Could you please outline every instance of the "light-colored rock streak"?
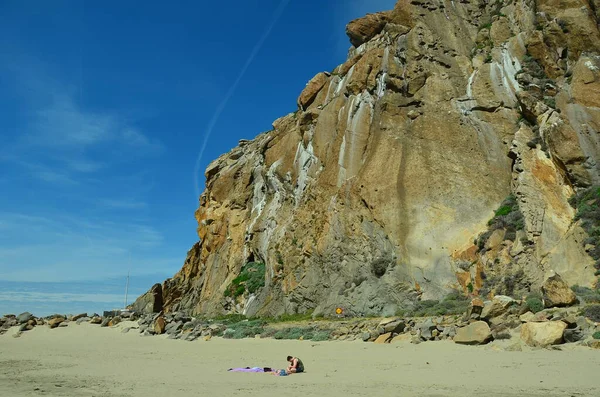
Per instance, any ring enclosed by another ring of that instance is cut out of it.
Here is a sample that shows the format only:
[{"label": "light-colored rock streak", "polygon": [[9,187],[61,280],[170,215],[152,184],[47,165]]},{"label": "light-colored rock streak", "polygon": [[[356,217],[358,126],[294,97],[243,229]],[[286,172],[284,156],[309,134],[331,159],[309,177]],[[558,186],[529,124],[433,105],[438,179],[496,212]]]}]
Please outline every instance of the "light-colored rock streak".
[{"label": "light-colored rock streak", "polygon": [[384,52],[381,70],[379,75],[377,79],[377,86],[376,93],[378,98],[382,98],[385,94],[386,88],[386,82],[388,69],[389,55],[389,48],[390,47],[386,46]]},{"label": "light-colored rock streak", "polygon": [[326,97],[324,101],[324,105],[328,104],[337,94],[334,93],[336,93],[339,86],[343,80],[338,76],[333,76],[329,85]]},{"label": "light-colored rock streak", "polygon": [[491,66],[490,73],[490,78],[499,97],[505,96],[511,102],[504,105],[513,106],[517,103],[516,92],[520,91],[520,87],[516,79],[515,75],[521,68],[520,62],[513,56],[505,45],[501,50],[501,63],[494,61]]},{"label": "light-colored rock streak", "polygon": [[252,304],[256,299],[256,296],[253,294],[251,294],[247,300],[244,306],[244,308],[242,312],[243,315],[247,315],[248,311],[250,308]]},{"label": "light-colored rock streak", "polygon": [[253,172],[254,181],[254,185],[252,201],[252,206],[250,214],[251,219],[248,225],[246,232],[246,240],[247,242],[252,233],[252,231],[257,220],[261,215],[263,211],[266,204],[267,197],[266,192],[266,186],[264,178],[261,171],[263,166],[256,166]]},{"label": "light-colored rock streak", "polygon": [[467,89],[466,94],[468,99],[474,99],[473,96],[473,86],[478,69],[475,69],[470,76],[468,80]]},{"label": "light-colored rock streak", "polygon": [[339,95],[339,94],[345,90],[348,81],[350,80],[355,69],[355,65],[353,65],[348,72],[341,80],[341,81],[337,86],[334,92],[334,97]]},{"label": "light-colored rock streak", "polygon": [[346,139],[345,134],[342,138],[342,142],[340,146],[338,161],[339,168],[337,182],[337,187],[341,187],[344,182],[346,178],[346,169],[344,160],[345,158],[346,143]]},{"label": "light-colored rock streak", "polygon": [[497,153],[501,153],[501,144],[491,125],[482,120],[472,113],[472,109],[477,105],[477,101],[473,95],[473,87],[478,71],[476,68],[471,74],[468,79],[466,90],[466,98],[460,99],[454,101],[455,106],[459,111],[465,123],[473,127],[477,133],[478,142],[480,147],[483,148],[490,162],[495,162],[502,161]]},{"label": "light-colored rock streak", "polygon": [[297,173],[297,182],[294,191],[294,197],[296,206],[298,206],[305,190],[308,184],[309,176],[309,172],[311,168],[315,163],[317,159],[314,152],[312,141],[312,137],[314,133],[314,126],[312,126],[308,133],[309,133],[309,141],[306,148],[304,147],[303,142],[299,142],[296,152],[294,163]]}]

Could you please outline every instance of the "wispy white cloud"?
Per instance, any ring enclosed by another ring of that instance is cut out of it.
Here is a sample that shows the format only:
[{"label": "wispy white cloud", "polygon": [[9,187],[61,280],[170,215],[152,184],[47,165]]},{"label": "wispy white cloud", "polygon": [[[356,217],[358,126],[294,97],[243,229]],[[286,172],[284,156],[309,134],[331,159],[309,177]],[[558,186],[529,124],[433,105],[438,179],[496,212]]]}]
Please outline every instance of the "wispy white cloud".
[{"label": "wispy white cloud", "polygon": [[161,232],[152,227],[142,223],[122,222],[106,220],[99,218],[86,219],[75,215],[52,214],[48,216],[34,215],[11,212],[0,212],[0,280],[27,281],[53,281],[99,279],[116,276],[128,269],[140,273],[159,272],[168,269],[171,273],[181,265],[183,258],[166,258],[160,253],[164,238]]},{"label": "wispy white cloud", "polygon": [[136,209],[143,209],[148,207],[147,203],[142,201],[138,201],[131,199],[125,198],[123,199],[102,199],[98,201],[98,204],[108,208],[129,210]]},{"label": "wispy white cloud", "polygon": [[166,148],[159,140],[148,135],[118,111],[111,109],[102,110],[85,108],[77,89],[50,76],[46,72],[42,63],[30,58],[26,60],[14,56],[8,65],[0,66],[0,71],[12,77],[15,82],[14,89],[23,102],[24,124],[12,138],[7,136],[0,150],[0,163],[5,162],[24,169],[34,178],[52,184],[70,184],[87,175],[109,169],[115,164],[123,164],[130,160],[161,154]]},{"label": "wispy white cloud", "polygon": [[246,74],[247,70],[270,35],[275,25],[279,20],[291,0],[281,0],[278,6],[275,10],[270,22],[265,28],[263,33],[256,43],[247,59],[233,83],[229,88],[224,98],[219,104],[210,120],[206,130],[198,153],[194,170],[194,177],[195,197],[199,197],[201,192],[199,187],[200,175],[200,167],[202,159],[212,132],[222,113],[236,91],[239,84]]}]

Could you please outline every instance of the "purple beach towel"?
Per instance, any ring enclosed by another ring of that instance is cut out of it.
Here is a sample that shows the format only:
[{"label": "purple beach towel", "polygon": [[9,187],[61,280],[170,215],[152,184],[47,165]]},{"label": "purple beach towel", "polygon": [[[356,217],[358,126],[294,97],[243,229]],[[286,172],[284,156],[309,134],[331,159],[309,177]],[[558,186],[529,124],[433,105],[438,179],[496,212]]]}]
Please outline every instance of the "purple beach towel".
[{"label": "purple beach towel", "polygon": [[[243,368],[232,368],[227,371],[232,372],[244,372],[261,373],[266,372],[264,367],[245,367]],[[269,369],[271,368],[266,368]]]}]

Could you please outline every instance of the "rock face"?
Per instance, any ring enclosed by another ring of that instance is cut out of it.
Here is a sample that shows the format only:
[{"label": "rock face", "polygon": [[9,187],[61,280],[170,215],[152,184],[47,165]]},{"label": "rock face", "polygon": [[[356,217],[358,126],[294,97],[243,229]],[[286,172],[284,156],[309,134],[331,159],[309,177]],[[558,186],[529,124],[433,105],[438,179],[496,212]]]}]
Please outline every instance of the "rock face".
[{"label": "rock face", "polygon": [[521,330],[521,339],[526,343],[531,346],[545,347],[551,345],[560,344],[563,340],[563,334],[567,326],[563,321],[549,321],[547,322],[531,322],[523,324]]},{"label": "rock face", "polygon": [[130,307],[133,311],[141,313],[159,313],[163,308],[163,298],[162,285],[157,283],[145,294],[138,298]]},{"label": "rock face", "polygon": [[544,283],[541,288],[543,295],[545,307],[569,306],[575,304],[577,300],[575,293],[571,290],[566,282],[557,274],[547,279]]},{"label": "rock face", "polygon": [[163,317],[159,317],[155,320],[153,328],[155,333],[161,335],[159,334],[163,334],[165,332],[166,322],[164,318]]},{"label": "rock face", "polygon": [[475,345],[484,344],[491,340],[492,336],[491,331],[487,323],[483,321],[479,321],[473,323],[469,325],[458,329],[454,338],[454,342],[461,344]]},{"label": "rock face", "polygon": [[369,14],[365,17],[354,20],[349,23],[346,28],[346,32],[353,46],[358,47],[364,43],[369,41],[383,30],[390,18],[390,13],[379,13],[375,14]]},{"label": "rock face", "polygon": [[[567,201],[576,189],[600,182],[600,115],[597,92],[600,86],[600,35],[594,10],[587,1],[533,1],[492,2],[456,1],[451,4],[400,0],[394,10],[353,21],[347,28],[353,46],[346,61],[330,73],[318,73],[300,94],[297,110],[273,122],[273,129],[241,144],[212,162],[205,171],[206,185],[196,213],[199,241],[190,250],[181,271],[161,285],[160,305],[146,295],[134,305],[171,312],[180,310],[211,315],[235,313],[270,316],[314,310],[314,314],[334,315],[339,307],[345,315],[392,315],[422,299],[440,299],[453,290],[482,295],[493,293],[519,297],[540,286],[555,270],[570,285],[591,286],[595,282],[593,260],[584,249],[585,232],[574,219],[575,211]],[[487,224],[494,217],[494,231]]]},{"label": "rock face", "polygon": [[25,312],[17,316],[17,322],[20,324],[26,323],[33,319],[33,315],[32,314],[28,312]]},{"label": "rock face", "polygon": [[495,296],[493,300],[484,306],[484,308],[481,314],[481,318],[486,319],[490,319],[499,316],[503,314],[507,311],[510,306],[516,304],[516,301],[510,297],[499,295],[500,296]]},{"label": "rock face", "polygon": [[55,328],[59,326],[61,326],[59,325],[67,320],[63,317],[55,317],[51,319],[47,323],[50,328]]}]

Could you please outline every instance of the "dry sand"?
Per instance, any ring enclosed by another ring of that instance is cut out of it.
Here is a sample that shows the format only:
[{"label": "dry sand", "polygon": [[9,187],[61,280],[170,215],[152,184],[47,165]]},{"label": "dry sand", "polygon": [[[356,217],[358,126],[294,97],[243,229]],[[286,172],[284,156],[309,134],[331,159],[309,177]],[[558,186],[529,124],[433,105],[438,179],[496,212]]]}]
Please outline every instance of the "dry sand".
[{"label": "dry sand", "polygon": [[[117,329],[108,329],[86,324],[51,330],[41,326],[15,339],[8,333],[0,337],[0,396],[244,396],[372,396],[513,396],[600,396],[600,351],[574,347],[566,351],[539,350],[518,352],[500,351],[493,346],[481,347],[460,346],[449,342],[430,342],[417,345],[406,343],[387,345],[358,342],[324,342],[260,340],[224,340],[216,337],[209,341],[188,342],[155,337],[141,337],[135,329],[124,335]],[[307,373],[281,377],[264,374],[226,372],[228,368],[239,366],[263,366],[284,367],[287,354],[300,356],[306,365]]]}]

